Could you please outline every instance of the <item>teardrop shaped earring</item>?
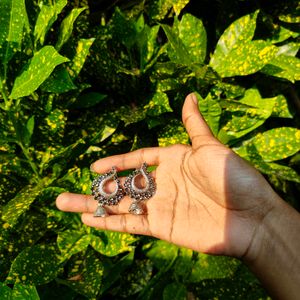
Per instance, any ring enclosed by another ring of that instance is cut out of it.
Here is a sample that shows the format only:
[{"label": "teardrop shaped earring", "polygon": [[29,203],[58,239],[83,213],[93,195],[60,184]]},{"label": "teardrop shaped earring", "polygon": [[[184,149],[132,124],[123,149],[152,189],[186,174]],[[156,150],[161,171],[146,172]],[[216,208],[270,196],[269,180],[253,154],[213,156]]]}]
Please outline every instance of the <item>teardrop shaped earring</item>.
[{"label": "teardrop shaped earring", "polygon": [[[141,205],[141,201],[146,200],[150,198],[154,195],[156,190],[156,186],[154,180],[150,175],[147,170],[147,165],[144,161],[140,169],[136,169],[133,173],[128,176],[125,181],[124,186],[126,194],[132,198],[133,200],[129,208],[129,212],[136,215],[144,214],[146,212],[145,211],[142,204]],[[141,175],[144,177],[145,181],[145,187],[143,188],[138,188],[135,183],[136,178]]]},{"label": "teardrop shaped earring", "polygon": [[[95,217],[105,217],[109,215],[104,207],[104,205],[112,206],[110,205],[117,205],[120,201],[125,195],[125,193],[117,176],[117,172],[115,166],[114,168],[113,166],[111,171],[99,176],[93,180],[92,187],[92,194],[94,197],[94,199],[98,201],[98,206],[94,214]],[[111,180],[112,180],[114,181],[116,185],[115,190],[111,193],[107,193],[104,191],[104,187],[106,183]]]}]

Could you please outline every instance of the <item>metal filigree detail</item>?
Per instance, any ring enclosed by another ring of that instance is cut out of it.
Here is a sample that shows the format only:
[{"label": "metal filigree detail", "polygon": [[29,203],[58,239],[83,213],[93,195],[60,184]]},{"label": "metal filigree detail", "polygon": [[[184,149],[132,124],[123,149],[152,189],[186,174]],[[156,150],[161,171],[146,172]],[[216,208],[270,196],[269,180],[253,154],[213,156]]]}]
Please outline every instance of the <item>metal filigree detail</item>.
[{"label": "metal filigree detail", "polygon": [[[147,170],[147,164],[143,163],[142,167],[139,169],[137,169],[131,174],[127,177],[124,184],[124,188],[127,195],[131,197],[134,201],[131,206],[129,210],[131,213],[131,209],[133,214],[135,210],[139,212],[144,209],[137,203],[143,200],[146,200],[150,198],[154,195],[156,190],[156,186],[154,180],[150,175]],[[145,182],[145,187],[143,188],[138,188],[135,183],[136,178],[140,175],[144,176]],[[137,214],[142,214],[140,213],[134,213]]]},{"label": "metal filigree detail", "polygon": [[[92,184],[92,188],[91,188],[94,199],[98,201],[98,206],[96,211],[95,212],[94,216],[99,217],[97,216],[104,217],[108,215],[104,207],[102,206],[106,205],[110,206],[111,205],[117,205],[123,197],[124,197],[125,193],[117,176],[117,172],[115,166],[114,168],[113,166],[111,171],[95,178]],[[113,180],[116,184],[115,190],[111,193],[107,193],[104,191],[104,187],[106,183],[111,180]]]}]

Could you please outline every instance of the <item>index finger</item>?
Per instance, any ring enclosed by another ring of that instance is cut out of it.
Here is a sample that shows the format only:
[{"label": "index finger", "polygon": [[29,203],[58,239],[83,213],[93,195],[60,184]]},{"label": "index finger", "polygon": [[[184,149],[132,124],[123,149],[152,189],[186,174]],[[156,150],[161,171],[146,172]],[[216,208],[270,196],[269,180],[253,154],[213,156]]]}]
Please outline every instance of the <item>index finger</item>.
[{"label": "index finger", "polygon": [[144,148],[137,150],[124,154],[116,155],[97,160],[91,165],[90,170],[98,173],[102,173],[106,172],[114,166],[120,171],[130,169],[141,168],[142,163],[146,162],[149,165],[157,166],[160,162],[160,156],[161,148],[157,147],[150,147],[148,148]]}]

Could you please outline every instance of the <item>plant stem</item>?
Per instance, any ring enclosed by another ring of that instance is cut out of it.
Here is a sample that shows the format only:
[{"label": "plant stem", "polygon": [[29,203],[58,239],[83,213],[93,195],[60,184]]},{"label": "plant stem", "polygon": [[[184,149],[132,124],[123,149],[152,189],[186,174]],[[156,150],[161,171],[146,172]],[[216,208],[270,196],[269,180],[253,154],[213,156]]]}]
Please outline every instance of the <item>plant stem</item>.
[{"label": "plant stem", "polygon": [[21,148],[25,157],[26,157],[27,161],[31,167],[33,171],[39,180],[41,179],[39,173],[35,164],[32,160],[28,151],[23,145],[20,141],[18,144]]}]

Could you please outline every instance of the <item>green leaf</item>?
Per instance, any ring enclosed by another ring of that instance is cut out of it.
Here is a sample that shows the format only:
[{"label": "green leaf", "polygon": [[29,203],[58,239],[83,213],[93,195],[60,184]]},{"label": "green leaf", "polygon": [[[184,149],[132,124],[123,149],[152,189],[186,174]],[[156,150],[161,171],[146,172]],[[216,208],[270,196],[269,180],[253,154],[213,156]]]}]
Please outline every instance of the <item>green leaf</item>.
[{"label": "green leaf", "polygon": [[240,263],[239,261],[233,258],[222,256],[215,256],[199,253],[198,252],[198,257],[193,266],[191,275],[189,279],[190,282],[199,282],[205,279],[212,279],[223,278],[232,276],[235,272]]},{"label": "green leaf", "polygon": [[11,300],[12,290],[7,286],[1,282],[0,283],[0,299],[7,300]]},{"label": "green leaf", "polygon": [[47,33],[53,24],[57,19],[58,16],[66,5],[67,5],[67,0],[52,0],[53,5],[47,4],[46,4],[42,1],[39,2],[40,10],[35,26],[34,31],[34,40],[35,46],[39,40],[42,46],[44,43],[45,37]]},{"label": "green leaf", "polygon": [[181,122],[176,119],[172,119],[167,124],[162,130],[158,132],[158,142],[160,147],[163,147],[179,143],[182,144],[189,144],[189,137],[184,127]]},{"label": "green leaf", "polygon": [[230,52],[219,57],[213,56],[211,60],[210,64],[215,71],[222,77],[243,76],[247,75],[252,74],[260,70],[271,61],[278,51],[276,47],[269,43],[261,40],[257,40],[242,44],[237,47],[233,48]]},{"label": "green leaf", "polygon": [[272,76],[286,79],[294,83],[296,81],[300,80],[300,60],[299,58],[288,55],[280,54],[272,59],[261,71],[266,74]]},{"label": "green leaf", "polygon": [[233,103],[238,104],[231,106],[229,101],[229,107],[225,106],[225,110],[223,118],[223,125],[220,130],[218,134],[218,138],[221,142],[226,143],[232,140],[237,139],[243,136],[252,131],[256,128],[262,125],[272,114],[275,103],[275,98],[262,98],[258,90],[253,88],[246,91],[244,97],[238,101]]},{"label": "green leaf", "polygon": [[91,240],[90,245],[98,252],[104,255],[109,256],[115,256],[121,253],[128,251],[132,251],[134,247],[130,245],[137,240],[136,239],[135,237],[129,234],[125,233],[106,231],[102,231],[94,234],[90,236]]},{"label": "green leaf", "polygon": [[150,17],[155,20],[162,20],[167,14],[170,10],[172,8],[177,16],[179,15],[182,10],[190,1],[191,0],[155,0],[151,2],[150,1],[150,6],[149,11]]},{"label": "green leaf", "polygon": [[34,116],[32,116],[27,120],[26,124],[22,124],[20,121],[22,120],[18,120],[17,122],[18,123],[14,125],[16,132],[16,134],[18,138],[25,147],[27,147],[30,145],[30,141],[33,133],[34,127]]},{"label": "green leaf", "polygon": [[53,71],[49,78],[48,78],[44,81],[40,87],[42,91],[48,92],[51,93],[55,93],[59,94],[67,92],[72,90],[77,89],[77,87],[73,82],[65,66],[60,65]]},{"label": "green leaf", "polygon": [[87,9],[87,7],[82,7],[84,8],[74,8],[66,18],[62,21],[59,33],[58,41],[57,42],[55,48],[59,51],[61,48],[68,40],[71,36],[73,31],[73,27],[76,20],[83,11]]},{"label": "green leaf", "polygon": [[142,70],[147,69],[146,66],[148,63],[148,69],[154,62],[155,64],[155,58],[153,59],[153,55],[157,52],[158,45],[157,44],[157,37],[160,26],[157,25],[152,27],[145,25],[143,29],[139,34],[137,41],[140,53],[140,69]]},{"label": "green leaf", "polygon": [[239,148],[234,149],[235,152],[242,157],[251,162],[251,164],[255,166],[259,171],[265,174],[274,176],[282,180],[287,180],[295,182],[300,183],[300,175],[294,170],[290,167],[275,163],[271,162],[265,162],[254,144],[250,142],[245,144],[247,145]]},{"label": "green leaf", "polygon": [[50,75],[56,66],[68,61],[66,57],[61,56],[52,46],[44,46],[40,51],[36,52],[24,71],[16,78],[10,97],[11,99],[15,99],[27,96],[34,92]]},{"label": "green leaf", "polygon": [[171,57],[174,62],[181,64],[190,65],[191,61],[189,53],[186,46],[184,44],[173,31],[171,27],[166,25],[161,25],[166,35],[171,46],[175,52],[176,54]]},{"label": "green leaf", "polygon": [[103,284],[101,290],[101,294],[102,294],[110,288],[115,282],[121,278],[124,271],[131,265],[132,265],[134,258],[134,251],[131,251],[130,253],[122,257],[119,261],[109,268],[108,272],[104,273]]},{"label": "green leaf", "polygon": [[23,41],[25,30],[29,30],[29,24],[24,0],[1,0],[0,3],[1,18],[0,27],[0,61],[6,65],[16,52],[21,50],[22,41]]},{"label": "green leaf", "polygon": [[35,286],[26,285],[22,285],[17,283],[14,286],[12,294],[12,300],[39,300],[40,298],[37,291]]},{"label": "green leaf", "polygon": [[207,39],[206,31],[201,20],[189,14],[184,14],[178,26],[179,32],[179,37],[189,53],[192,61],[196,63],[203,63],[206,57],[206,53]]},{"label": "green leaf", "polygon": [[78,230],[66,230],[62,232],[59,232],[57,239],[57,243],[58,247],[61,252],[61,253],[60,257],[62,261],[69,259],[71,256],[79,252],[86,250],[89,244],[91,239],[90,236],[78,231]]},{"label": "green leaf", "polygon": [[237,20],[230,25],[224,32],[218,41],[216,48],[210,62],[212,66],[216,65],[216,61],[220,60],[224,56],[229,55],[232,50],[242,45],[251,41],[254,35],[256,27],[256,22],[258,11],[256,12],[242,17]]},{"label": "green leaf", "polygon": [[279,28],[276,28],[276,32],[270,38],[266,39],[268,41],[274,43],[279,43],[284,41],[291,37],[295,38],[300,35],[299,34],[298,32],[292,31],[288,29],[283,26],[279,26]]},{"label": "green leaf", "polygon": [[70,287],[77,292],[85,296],[89,299],[96,299],[97,296],[102,286],[102,281],[104,270],[102,262],[93,250],[89,250],[85,255],[75,258],[76,260],[72,261],[73,267],[69,272],[67,280],[55,279],[60,283],[62,283]]},{"label": "green leaf", "polygon": [[90,48],[94,42],[95,41],[94,37],[89,39],[80,39],[78,42],[77,48],[76,49],[76,53],[72,60],[68,65],[69,73],[70,74],[72,79],[77,78],[84,64],[89,53]]},{"label": "green leaf", "polygon": [[128,20],[123,12],[117,7],[116,8],[113,15],[111,19],[112,32],[113,36],[114,39],[119,41],[128,49],[129,49],[137,42],[138,32],[138,28],[135,23],[131,20]]},{"label": "green leaf", "polygon": [[272,113],[272,117],[289,118],[293,118],[293,116],[291,112],[290,111],[287,99],[286,98],[284,95],[279,95],[275,97],[275,101]]},{"label": "green leaf", "polygon": [[284,15],[280,15],[279,18],[279,20],[287,23],[300,23],[300,8],[298,3],[298,7],[293,11],[295,12],[288,14]]},{"label": "green leaf", "polygon": [[53,245],[49,244],[38,244],[31,247],[25,248],[16,258],[12,263],[10,271],[6,280],[6,282],[10,283],[19,282],[32,285],[32,284],[37,285],[44,284],[51,281],[57,276],[59,269],[59,261],[57,255],[57,249]]},{"label": "green leaf", "polygon": [[178,276],[179,278],[179,280],[187,280],[191,272],[193,264],[193,251],[189,249],[181,248],[179,250],[179,254],[175,262],[174,269],[174,273],[177,279]]},{"label": "green leaf", "polygon": [[143,109],[146,111],[147,115],[152,116],[157,116],[166,112],[172,112],[172,108],[170,107],[169,102],[168,96],[164,93],[156,92],[154,95],[147,105],[145,105]]},{"label": "green leaf", "polygon": [[[270,162],[283,159],[292,155],[296,153],[300,150],[300,130],[295,128],[289,127],[282,127],[280,128],[275,128],[262,133],[257,134],[250,142],[252,144],[256,147],[257,151],[264,161]],[[245,143],[243,147],[247,147],[247,143]]]},{"label": "green leaf", "polygon": [[256,26],[256,21],[258,10],[254,13],[243,17],[232,23],[223,33],[218,42],[210,61],[210,66],[222,77],[229,77],[239,75],[248,75],[256,72],[265,66],[275,55],[278,49],[270,43],[261,40],[251,41],[253,37]]},{"label": "green leaf", "polygon": [[147,253],[146,252],[147,257],[151,259],[151,260],[154,264],[156,268],[160,269],[164,269],[170,265],[170,263],[174,262],[178,254],[178,252],[179,248],[176,246],[170,243],[161,240],[157,240],[153,245]]},{"label": "green leaf", "polygon": [[122,275],[122,278],[120,286],[120,292],[118,293],[123,299],[127,299],[131,296],[135,295],[145,289],[149,284],[150,279],[151,281],[153,270],[153,265],[151,261],[147,259],[135,259],[129,270],[131,271],[126,273]]},{"label": "green leaf", "polygon": [[213,99],[210,94],[204,99],[197,93],[195,93],[198,101],[198,105],[201,112],[201,113],[209,126],[212,132],[215,136],[218,134],[220,122],[221,112],[222,114],[222,109],[218,101]]},{"label": "green leaf", "polygon": [[92,107],[96,105],[102,101],[107,98],[107,95],[102,94],[95,92],[89,92],[91,93],[82,94],[78,97],[76,101],[69,107],[74,108],[88,108]]},{"label": "green leaf", "polygon": [[186,300],[187,298],[187,290],[185,286],[183,284],[179,283],[172,283],[168,285],[167,285],[164,290],[163,293],[163,300],[175,300],[173,299],[180,300]]},{"label": "green leaf", "polygon": [[10,226],[14,226],[17,222],[22,214],[28,210],[31,204],[38,196],[42,191],[44,187],[51,183],[48,177],[43,179],[36,185],[29,185],[20,190],[18,194],[3,207],[2,214],[2,219],[7,222]]}]

